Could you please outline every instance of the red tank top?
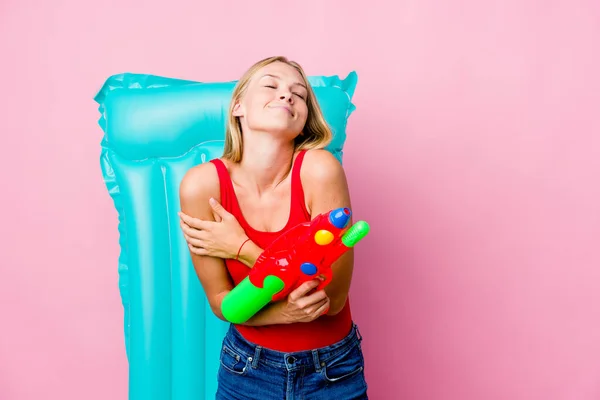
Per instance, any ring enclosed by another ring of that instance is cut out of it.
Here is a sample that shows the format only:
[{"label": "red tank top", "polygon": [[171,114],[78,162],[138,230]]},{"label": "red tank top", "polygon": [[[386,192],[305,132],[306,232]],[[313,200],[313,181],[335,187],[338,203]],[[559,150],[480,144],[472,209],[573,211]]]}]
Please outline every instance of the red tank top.
[{"label": "red tank top", "polygon": [[[235,325],[240,333],[249,341],[266,348],[284,352],[289,352],[310,350],[331,345],[344,338],[350,331],[352,323],[349,300],[347,300],[343,310],[334,316],[323,316],[311,322],[261,326],[253,326]],[[235,216],[250,239],[263,249],[267,247],[282,233],[300,223],[310,221],[311,217],[305,206],[305,200],[300,175],[301,166],[306,151],[301,151],[297,156],[292,167],[291,186],[291,202],[289,218],[285,227],[277,232],[266,232],[257,230],[251,227],[244,218],[236,196],[229,172],[221,159],[210,160],[216,167],[219,176],[221,203],[226,210]],[[250,268],[233,259],[226,259],[226,266],[235,286],[239,283],[249,274]]]}]

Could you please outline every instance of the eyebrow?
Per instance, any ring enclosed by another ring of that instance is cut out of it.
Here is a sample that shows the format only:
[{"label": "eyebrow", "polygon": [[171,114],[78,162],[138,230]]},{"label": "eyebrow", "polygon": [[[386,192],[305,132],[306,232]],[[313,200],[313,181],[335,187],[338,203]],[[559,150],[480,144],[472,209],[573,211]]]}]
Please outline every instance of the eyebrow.
[{"label": "eyebrow", "polygon": [[[264,74],[260,79],[264,78],[265,77],[272,77],[278,79],[282,79],[279,76],[270,74]],[[298,85],[303,87],[303,88],[307,89],[305,84],[304,84],[300,82],[295,82],[294,85]]]}]

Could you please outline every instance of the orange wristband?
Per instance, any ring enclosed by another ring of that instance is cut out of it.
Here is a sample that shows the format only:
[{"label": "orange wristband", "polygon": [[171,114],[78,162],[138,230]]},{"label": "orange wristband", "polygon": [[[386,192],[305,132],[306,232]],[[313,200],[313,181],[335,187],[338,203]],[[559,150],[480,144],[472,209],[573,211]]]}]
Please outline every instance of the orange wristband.
[{"label": "orange wristband", "polygon": [[238,250],[238,252],[236,256],[236,260],[240,259],[239,258],[240,253],[242,248],[245,244],[247,242],[251,239],[249,238],[245,240],[240,246]]}]

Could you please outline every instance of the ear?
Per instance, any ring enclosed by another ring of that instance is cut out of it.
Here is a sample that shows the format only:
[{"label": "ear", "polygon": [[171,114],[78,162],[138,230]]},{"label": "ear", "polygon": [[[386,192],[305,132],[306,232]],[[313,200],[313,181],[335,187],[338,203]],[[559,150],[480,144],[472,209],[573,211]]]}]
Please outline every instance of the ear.
[{"label": "ear", "polygon": [[240,102],[237,102],[234,106],[232,111],[232,115],[236,117],[240,117],[243,116],[242,110]]}]

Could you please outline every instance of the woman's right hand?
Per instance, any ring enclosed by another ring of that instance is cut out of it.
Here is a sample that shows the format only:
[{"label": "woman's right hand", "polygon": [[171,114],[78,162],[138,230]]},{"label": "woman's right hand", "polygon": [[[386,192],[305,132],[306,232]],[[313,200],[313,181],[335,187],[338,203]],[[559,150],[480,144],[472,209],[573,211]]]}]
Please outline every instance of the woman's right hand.
[{"label": "woman's right hand", "polygon": [[318,286],[321,281],[318,279],[305,282],[289,294],[286,301],[281,301],[282,313],[286,322],[290,323],[301,322],[310,322],[325,314],[329,310],[330,304],[330,300],[324,290],[320,290],[313,293],[309,293]]}]

